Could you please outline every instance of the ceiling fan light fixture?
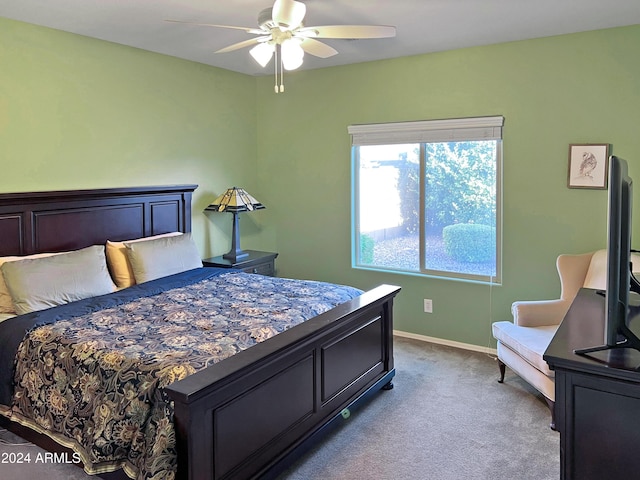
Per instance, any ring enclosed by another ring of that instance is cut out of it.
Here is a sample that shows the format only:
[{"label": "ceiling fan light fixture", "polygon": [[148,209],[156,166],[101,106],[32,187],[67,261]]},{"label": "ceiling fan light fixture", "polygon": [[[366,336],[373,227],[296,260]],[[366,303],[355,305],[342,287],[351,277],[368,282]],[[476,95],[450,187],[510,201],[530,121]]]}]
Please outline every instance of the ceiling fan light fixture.
[{"label": "ceiling fan light fixture", "polygon": [[306,6],[302,1],[290,0],[274,0],[273,7],[262,9],[258,15],[258,28],[202,23],[185,22],[178,20],[168,20],[173,22],[239,30],[259,36],[233,44],[214,52],[219,53],[230,52],[251,46],[250,54],[263,69],[274,58],[275,93],[284,92],[284,70],[295,70],[302,66],[305,53],[323,59],[338,54],[337,50],[319,39],[369,39],[395,37],[396,27],[385,25],[341,25],[305,26],[303,22],[306,12]]},{"label": "ceiling fan light fixture", "polygon": [[306,14],[306,5],[301,2],[293,0],[276,0],[272,9],[272,18],[274,22],[288,30],[294,30],[300,26]]},{"label": "ceiling fan light fixture", "polygon": [[267,42],[263,42],[250,49],[249,53],[260,66],[264,68],[270,61],[273,55],[274,51],[274,45],[272,45]]},{"label": "ceiling fan light fixture", "polygon": [[294,70],[298,68],[302,65],[304,56],[304,51],[302,48],[298,39],[292,38],[284,41],[281,46],[281,53],[283,65],[286,70]]}]

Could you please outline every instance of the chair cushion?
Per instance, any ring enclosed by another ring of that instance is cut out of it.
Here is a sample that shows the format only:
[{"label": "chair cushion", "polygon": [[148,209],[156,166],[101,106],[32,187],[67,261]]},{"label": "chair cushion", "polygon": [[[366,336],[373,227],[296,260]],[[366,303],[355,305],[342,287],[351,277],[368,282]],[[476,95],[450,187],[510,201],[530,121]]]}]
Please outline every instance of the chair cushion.
[{"label": "chair cushion", "polygon": [[527,327],[517,326],[508,321],[494,322],[492,328],[494,338],[506,345],[533,366],[544,373],[549,376],[553,375],[547,363],[542,359],[543,355],[550,343],[559,325],[542,326],[538,327]]},{"label": "chair cushion", "polygon": [[497,348],[498,358],[515,373],[550,400],[554,402],[555,396],[555,372],[551,370],[552,376],[547,375],[533,366],[512,350],[501,342],[497,342]]}]

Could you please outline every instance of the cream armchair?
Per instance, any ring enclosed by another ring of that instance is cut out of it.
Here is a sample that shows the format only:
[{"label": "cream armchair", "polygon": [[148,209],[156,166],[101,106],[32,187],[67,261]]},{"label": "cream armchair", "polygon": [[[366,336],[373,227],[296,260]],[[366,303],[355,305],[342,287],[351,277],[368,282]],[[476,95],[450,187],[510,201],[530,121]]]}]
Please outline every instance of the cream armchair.
[{"label": "cream armchair", "polygon": [[585,287],[605,290],[606,280],[606,249],[580,255],[559,255],[556,264],[561,284],[561,294],[559,299],[543,301],[517,301],[512,304],[513,322],[503,321],[492,323],[492,333],[497,342],[498,363],[500,370],[499,382],[503,384],[505,373],[505,365],[539,391],[545,398],[552,414],[551,428],[555,429],[554,404],[555,394],[554,373],[543,359],[543,355],[556,331],[580,288]]}]

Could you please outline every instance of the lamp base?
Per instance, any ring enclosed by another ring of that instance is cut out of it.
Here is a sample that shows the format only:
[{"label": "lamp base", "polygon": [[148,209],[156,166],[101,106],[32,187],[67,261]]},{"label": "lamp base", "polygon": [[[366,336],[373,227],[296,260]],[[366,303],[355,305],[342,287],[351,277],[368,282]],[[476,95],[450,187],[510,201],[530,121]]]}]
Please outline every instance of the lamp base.
[{"label": "lamp base", "polygon": [[237,212],[231,212],[233,215],[233,227],[232,232],[231,247],[229,252],[223,255],[223,258],[232,262],[233,263],[237,263],[237,261],[249,256],[248,252],[244,252],[240,247],[239,222]]},{"label": "lamp base", "polygon": [[223,255],[223,258],[232,262],[235,263],[239,260],[241,260],[249,256],[249,254],[248,253],[241,250],[233,250]]}]

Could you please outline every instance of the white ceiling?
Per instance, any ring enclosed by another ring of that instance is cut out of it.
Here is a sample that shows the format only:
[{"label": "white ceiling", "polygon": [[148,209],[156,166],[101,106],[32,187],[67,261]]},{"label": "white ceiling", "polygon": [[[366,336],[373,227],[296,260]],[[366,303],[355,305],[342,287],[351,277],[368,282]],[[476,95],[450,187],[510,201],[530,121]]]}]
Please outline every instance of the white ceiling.
[{"label": "white ceiling", "polygon": [[[339,51],[338,55],[323,60],[306,54],[302,69],[317,68],[511,41],[635,24],[640,24],[640,0],[307,0],[305,25],[364,24],[380,24],[397,26],[396,38],[369,40],[323,40]],[[0,0],[0,16],[110,41],[252,75],[272,74],[272,65],[260,68],[245,49],[217,55],[213,51],[252,37],[245,31],[170,23],[163,21],[168,19],[249,27],[257,26],[257,15],[263,9],[273,5],[271,0]]]}]

